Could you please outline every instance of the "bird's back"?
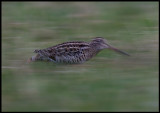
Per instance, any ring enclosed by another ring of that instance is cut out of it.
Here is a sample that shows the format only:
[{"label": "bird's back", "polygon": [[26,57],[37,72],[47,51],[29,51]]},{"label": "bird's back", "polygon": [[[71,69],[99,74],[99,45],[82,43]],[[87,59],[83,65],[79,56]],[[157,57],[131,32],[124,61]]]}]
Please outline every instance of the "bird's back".
[{"label": "bird's back", "polygon": [[39,50],[35,50],[35,53],[38,53],[40,57],[41,58],[45,59],[59,63],[83,63],[85,61],[89,60],[94,54],[93,49],[90,45],[89,43],[80,41],[74,41],[70,42],[67,42],[54,46],[44,49]]}]

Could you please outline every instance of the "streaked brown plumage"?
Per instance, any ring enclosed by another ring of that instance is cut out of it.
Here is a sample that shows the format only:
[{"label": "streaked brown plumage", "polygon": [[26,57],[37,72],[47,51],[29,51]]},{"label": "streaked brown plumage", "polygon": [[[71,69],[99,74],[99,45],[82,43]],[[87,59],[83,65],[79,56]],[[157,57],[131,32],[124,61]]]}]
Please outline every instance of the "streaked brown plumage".
[{"label": "streaked brown plumage", "polygon": [[94,56],[99,52],[102,50],[107,48],[110,49],[114,50],[125,55],[129,56],[128,54],[117,49],[108,44],[106,40],[105,39],[100,37],[96,37],[90,42],[77,41],[67,42],[50,47],[45,49],[35,50],[34,52],[38,54],[36,56],[32,56],[29,60],[29,62],[32,61],[37,61],[41,60],[44,61],[48,61],[60,63],[68,63],[72,64],[77,63],[82,63],[90,59]]}]

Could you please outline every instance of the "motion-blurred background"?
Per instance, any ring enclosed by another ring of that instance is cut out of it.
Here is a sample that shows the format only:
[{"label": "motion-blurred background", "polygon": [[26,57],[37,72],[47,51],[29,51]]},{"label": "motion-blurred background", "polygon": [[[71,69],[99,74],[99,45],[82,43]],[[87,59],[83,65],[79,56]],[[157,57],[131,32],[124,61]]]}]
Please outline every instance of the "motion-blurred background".
[{"label": "motion-blurred background", "polygon": [[[158,33],[159,29],[158,24],[158,2],[2,2],[2,86],[2,111],[158,111],[158,102],[159,98],[158,93],[158,46],[159,42],[158,37]],[[37,62],[26,64],[27,59],[34,55],[33,51],[36,49],[40,49],[49,47],[63,42],[80,40],[83,41],[89,41],[98,35],[107,39],[109,43],[121,50],[128,52],[132,57],[128,57],[121,55],[109,50],[105,50],[101,52],[95,57],[86,63],[78,65],[61,65],[44,62]]]}]

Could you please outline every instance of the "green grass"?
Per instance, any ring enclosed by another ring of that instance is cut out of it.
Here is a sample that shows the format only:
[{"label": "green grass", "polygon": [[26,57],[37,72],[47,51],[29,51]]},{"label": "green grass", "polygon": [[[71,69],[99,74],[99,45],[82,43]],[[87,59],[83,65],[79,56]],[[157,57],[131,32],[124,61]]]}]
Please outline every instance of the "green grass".
[{"label": "green grass", "polygon": [[[158,102],[159,98],[158,93],[158,39],[158,2],[2,2],[2,111],[109,111],[159,111]],[[96,36],[101,36],[107,39],[109,43],[116,47],[129,53],[132,57],[126,57],[109,50],[105,50],[101,52],[95,57],[86,63],[77,65],[65,65],[42,62],[37,62],[26,64],[27,59],[34,55],[33,50],[45,48],[67,41],[78,40],[89,41]]]}]

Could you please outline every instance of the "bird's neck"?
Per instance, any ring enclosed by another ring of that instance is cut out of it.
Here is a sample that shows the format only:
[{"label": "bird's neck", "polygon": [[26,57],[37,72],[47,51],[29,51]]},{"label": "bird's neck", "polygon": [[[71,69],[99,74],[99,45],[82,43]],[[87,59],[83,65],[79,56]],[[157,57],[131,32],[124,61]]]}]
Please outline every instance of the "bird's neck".
[{"label": "bird's neck", "polygon": [[97,44],[91,43],[90,45],[91,49],[92,57],[99,53],[102,49],[101,50]]},{"label": "bird's neck", "polygon": [[102,50],[99,45],[100,44],[94,43],[90,43],[91,48],[96,52],[98,52]]}]

